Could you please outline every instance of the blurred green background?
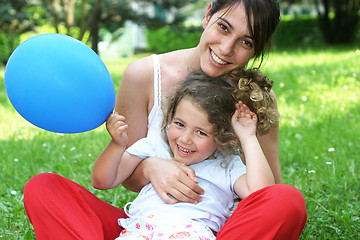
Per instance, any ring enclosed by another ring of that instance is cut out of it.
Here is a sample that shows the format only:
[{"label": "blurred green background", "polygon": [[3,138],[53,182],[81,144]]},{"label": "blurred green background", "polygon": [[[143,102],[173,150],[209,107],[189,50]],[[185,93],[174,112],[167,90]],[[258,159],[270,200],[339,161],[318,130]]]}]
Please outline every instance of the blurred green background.
[{"label": "blurred green background", "polygon": [[[281,116],[280,127],[280,159],[284,183],[295,186],[304,194],[308,210],[308,222],[300,239],[357,239],[360,231],[360,213],[359,156],[357,149],[360,144],[359,134],[360,130],[360,57],[359,0],[340,1],[336,0],[289,0],[280,2],[282,11],[282,20],[274,37],[273,49],[266,59],[262,69],[273,81]],[[42,33],[56,32],[70,35],[89,45],[103,60],[109,70],[117,90],[125,67],[134,60],[152,54],[196,46],[202,30],[201,23],[209,1],[197,0],[156,0],[150,1],[108,0],[0,0],[0,57],[2,65],[0,71],[0,239],[36,239],[23,207],[23,188],[30,177],[42,172],[54,172],[79,183],[104,200],[119,207],[137,196],[121,187],[105,191],[94,190],[91,185],[90,177],[94,160],[111,139],[104,126],[88,132],[79,134],[58,134],[45,131],[30,124],[15,111],[7,97],[4,85],[4,74],[6,63],[13,50],[23,41],[32,36]]]}]

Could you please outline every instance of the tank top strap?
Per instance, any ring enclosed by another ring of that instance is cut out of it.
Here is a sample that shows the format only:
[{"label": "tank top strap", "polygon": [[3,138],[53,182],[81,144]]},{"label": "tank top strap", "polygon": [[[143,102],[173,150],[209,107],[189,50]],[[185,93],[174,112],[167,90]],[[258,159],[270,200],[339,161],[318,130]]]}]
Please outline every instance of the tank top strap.
[{"label": "tank top strap", "polygon": [[151,136],[155,134],[159,134],[161,130],[161,126],[163,118],[163,114],[161,108],[161,73],[160,62],[158,56],[158,55],[153,54],[155,55],[152,55],[154,71],[154,103],[152,108],[148,116],[148,129],[147,136]]},{"label": "tank top strap", "polygon": [[158,55],[154,54],[152,56],[154,68],[154,107],[161,105],[161,71],[160,64],[159,60]]}]

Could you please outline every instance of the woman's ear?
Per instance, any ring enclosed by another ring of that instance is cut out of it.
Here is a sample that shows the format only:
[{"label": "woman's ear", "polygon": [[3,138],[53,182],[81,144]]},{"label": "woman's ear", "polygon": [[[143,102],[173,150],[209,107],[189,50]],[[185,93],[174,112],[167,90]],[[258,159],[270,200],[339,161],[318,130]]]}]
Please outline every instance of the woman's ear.
[{"label": "woman's ear", "polygon": [[208,7],[206,14],[205,12],[205,17],[203,23],[203,28],[204,30],[207,26],[210,20],[211,16],[211,15],[210,11],[213,5],[213,3],[210,3]]}]

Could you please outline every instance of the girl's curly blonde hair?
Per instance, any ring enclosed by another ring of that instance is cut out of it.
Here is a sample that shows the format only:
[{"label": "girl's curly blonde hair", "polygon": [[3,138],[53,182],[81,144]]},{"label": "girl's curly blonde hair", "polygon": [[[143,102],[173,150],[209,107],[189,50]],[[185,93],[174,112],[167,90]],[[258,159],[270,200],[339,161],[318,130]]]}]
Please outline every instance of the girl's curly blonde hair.
[{"label": "girl's curly blonde hair", "polygon": [[163,101],[162,108],[164,115],[162,126],[162,133],[165,141],[168,142],[167,135],[167,127],[174,117],[177,107],[181,100],[188,99],[208,113],[209,121],[214,127],[214,137],[220,153],[225,156],[232,154],[238,154],[240,143],[235,133],[231,123],[231,118],[235,111],[235,103],[241,100],[244,103],[258,116],[257,133],[261,135],[267,133],[271,127],[278,124],[278,113],[275,104],[275,99],[270,93],[272,86],[272,82],[268,78],[264,76],[255,68],[250,70],[242,70],[227,76],[214,77],[210,77],[201,72],[196,72],[190,73],[182,84],[171,94],[166,97]]},{"label": "girl's curly blonde hair", "polygon": [[229,76],[234,85],[236,85],[233,95],[236,101],[241,101],[247,105],[258,117],[257,130],[257,134],[262,135],[267,133],[271,128],[271,127],[278,126],[279,122],[279,114],[276,105],[275,96],[271,94],[271,90],[274,82],[270,80],[265,76],[257,69],[250,69],[246,70],[242,69],[242,70],[235,72],[231,73]]}]

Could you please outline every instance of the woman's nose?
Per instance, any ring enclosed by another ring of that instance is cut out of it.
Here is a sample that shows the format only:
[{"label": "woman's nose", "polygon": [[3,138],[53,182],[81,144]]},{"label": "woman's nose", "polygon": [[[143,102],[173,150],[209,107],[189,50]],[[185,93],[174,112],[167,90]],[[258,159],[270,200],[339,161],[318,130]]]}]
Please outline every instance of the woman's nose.
[{"label": "woman's nose", "polygon": [[234,48],[235,44],[235,40],[229,37],[225,37],[227,38],[224,38],[220,45],[220,53],[225,56],[231,56],[233,53]]}]

